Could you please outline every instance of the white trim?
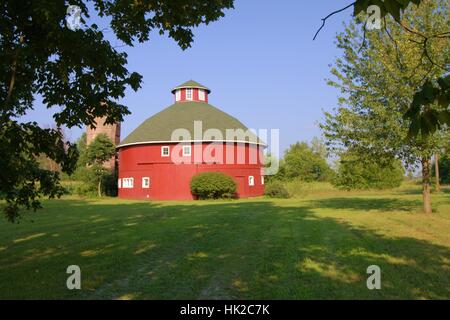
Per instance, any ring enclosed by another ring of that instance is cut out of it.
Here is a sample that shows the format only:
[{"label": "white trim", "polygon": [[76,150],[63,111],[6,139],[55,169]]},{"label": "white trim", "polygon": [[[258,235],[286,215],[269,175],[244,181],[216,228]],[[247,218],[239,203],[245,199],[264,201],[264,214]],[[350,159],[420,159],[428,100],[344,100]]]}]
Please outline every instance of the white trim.
[{"label": "white trim", "polygon": [[[192,150],[191,145],[183,145],[182,151],[183,157],[186,157],[191,156],[192,152]],[[189,152],[185,152],[185,150],[189,150]],[[187,148],[189,149],[184,149]]]},{"label": "white trim", "polygon": [[175,99],[176,101],[180,101],[181,99],[181,90],[179,89],[180,90],[176,90],[175,93]]},{"label": "white trim", "polygon": [[198,89],[202,89],[208,92],[209,94],[211,91],[211,90],[205,87],[197,86],[179,86],[181,87],[176,87],[172,89],[172,93],[177,90],[191,88]]},{"label": "white trim", "polygon": [[[170,146],[161,146],[161,157],[170,157]],[[168,150],[168,154],[164,154],[164,150],[166,149]]]},{"label": "white trim", "polygon": [[147,189],[150,188],[150,178],[148,177],[142,177],[142,187],[143,189]]},{"label": "white trim", "polygon": [[208,142],[213,143],[211,142],[218,143],[236,143],[245,144],[260,145],[266,147],[268,146],[265,143],[253,142],[237,140],[187,140],[173,141],[169,141],[165,140],[167,141],[151,141],[139,142],[124,144],[116,146],[116,148],[119,148],[129,146],[145,144],[165,144],[172,143],[170,144],[189,143],[195,143]]},{"label": "white trim", "polygon": [[261,175],[261,185],[264,185],[265,183],[265,179],[264,175]]},{"label": "white trim", "polygon": [[118,182],[118,189],[122,188],[122,181],[119,177]]},{"label": "white trim", "polygon": [[249,176],[248,179],[248,184],[249,186],[253,186],[255,185],[254,176]]}]

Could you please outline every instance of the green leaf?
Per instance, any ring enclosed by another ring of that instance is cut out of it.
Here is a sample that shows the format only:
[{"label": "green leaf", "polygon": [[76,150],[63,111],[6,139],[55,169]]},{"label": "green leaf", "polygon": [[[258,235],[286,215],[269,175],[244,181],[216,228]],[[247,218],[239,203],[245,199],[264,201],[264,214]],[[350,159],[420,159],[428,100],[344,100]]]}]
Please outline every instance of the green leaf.
[{"label": "green leaf", "polygon": [[450,75],[447,75],[447,76],[439,78],[438,81],[438,83],[442,90],[445,90],[450,89]]},{"label": "green leaf", "polygon": [[353,15],[356,16],[362,12],[366,12],[367,10],[368,5],[369,7],[370,0],[357,0],[354,5],[354,11]]},{"label": "green leaf", "polygon": [[394,0],[388,0],[384,2],[384,6],[385,6],[387,12],[393,16],[396,21],[400,21],[401,15],[402,4]]}]

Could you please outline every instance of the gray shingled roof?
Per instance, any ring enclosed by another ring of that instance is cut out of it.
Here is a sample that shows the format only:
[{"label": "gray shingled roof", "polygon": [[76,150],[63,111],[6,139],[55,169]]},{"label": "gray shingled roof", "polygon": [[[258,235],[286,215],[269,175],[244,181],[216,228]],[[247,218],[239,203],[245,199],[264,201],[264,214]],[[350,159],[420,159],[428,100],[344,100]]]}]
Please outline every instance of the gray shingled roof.
[{"label": "gray shingled roof", "polygon": [[[151,117],[145,121],[122,141],[119,147],[131,144],[151,143],[160,142],[179,142],[172,140],[172,134],[175,129],[187,129],[191,135],[191,140],[196,140],[194,137],[194,121],[202,121],[203,133],[208,129],[219,129],[223,136],[223,139],[213,139],[216,140],[227,140],[226,133],[226,129],[237,129],[248,130],[248,128],[238,120],[209,104],[202,102],[185,102],[181,103],[176,103]],[[243,140],[247,142],[265,144],[254,134],[252,133]],[[233,138],[232,141],[241,141],[241,139]]]}]

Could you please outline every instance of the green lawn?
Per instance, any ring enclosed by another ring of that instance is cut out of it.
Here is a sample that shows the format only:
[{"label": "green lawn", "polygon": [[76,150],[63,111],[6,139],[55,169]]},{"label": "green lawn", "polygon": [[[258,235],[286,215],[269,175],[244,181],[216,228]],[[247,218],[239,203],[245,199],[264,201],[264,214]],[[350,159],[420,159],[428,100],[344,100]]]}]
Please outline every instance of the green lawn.
[{"label": "green lawn", "polygon": [[[429,216],[420,213],[421,197],[419,188],[411,185],[394,191],[349,193],[330,190],[306,193],[303,197],[285,200],[260,199],[216,202],[143,202],[114,199],[88,200],[69,198],[44,202],[45,209],[28,215],[15,226],[0,220],[0,298],[155,299],[395,299],[450,299],[450,189],[432,197],[435,214]],[[66,289],[67,265],[80,265],[82,272],[82,291],[70,291]],[[373,264],[380,265],[382,272],[382,289],[370,291],[366,286],[366,268]]]}]

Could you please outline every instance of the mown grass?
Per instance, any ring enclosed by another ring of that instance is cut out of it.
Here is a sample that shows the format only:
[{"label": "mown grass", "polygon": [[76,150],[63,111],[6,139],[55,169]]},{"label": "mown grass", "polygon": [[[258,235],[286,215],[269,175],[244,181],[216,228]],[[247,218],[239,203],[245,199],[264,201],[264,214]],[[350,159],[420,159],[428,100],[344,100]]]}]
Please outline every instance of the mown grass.
[{"label": "mown grass", "polygon": [[[150,202],[128,201],[111,198],[92,200],[70,197],[59,200],[45,201],[43,210],[30,214],[19,224],[13,226],[2,219],[0,223],[0,298],[75,299],[450,299],[450,190],[446,189],[440,194],[433,194],[433,205],[436,212],[432,215],[422,214],[420,189],[414,185],[408,185],[393,191],[343,192],[325,188],[305,193],[300,197],[284,200],[257,199],[232,201],[172,202]],[[82,291],[69,291],[66,287],[66,268],[70,265],[80,265],[82,273]],[[368,290],[366,286],[366,268],[374,263],[382,269],[382,290]]]}]

